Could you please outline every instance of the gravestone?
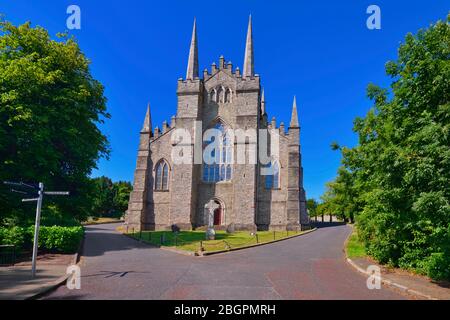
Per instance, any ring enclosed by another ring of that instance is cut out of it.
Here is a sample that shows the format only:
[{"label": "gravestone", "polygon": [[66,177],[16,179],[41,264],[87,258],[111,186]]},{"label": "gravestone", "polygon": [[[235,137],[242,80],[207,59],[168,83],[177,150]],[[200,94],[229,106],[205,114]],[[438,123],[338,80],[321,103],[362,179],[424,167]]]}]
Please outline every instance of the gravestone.
[{"label": "gravestone", "polygon": [[232,223],[228,225],[226,231],[227,233],[232,234],[230,233],[235,233],[235,225],[236,224]]}]

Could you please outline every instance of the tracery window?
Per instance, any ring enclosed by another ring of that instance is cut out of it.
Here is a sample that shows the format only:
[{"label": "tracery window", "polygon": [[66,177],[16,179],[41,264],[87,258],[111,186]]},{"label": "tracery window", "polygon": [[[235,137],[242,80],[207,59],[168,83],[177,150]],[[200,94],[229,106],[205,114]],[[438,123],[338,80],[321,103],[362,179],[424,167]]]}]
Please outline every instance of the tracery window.
[{"label": "tracery window", "polygon": [[210,155],[213,159],[212,164],[204,163],[203,168],[203,182],[213,182],[230,181],[232,178],[232,142],[224,127],[221,123],[217,123],[213,128],[218,130],[222,133],[217,137],[213,137],[208,141],[205,142],[204,147],[205,148],[209,145],[214,142],[216,138],[221,138],[217,146]]},{"label": "tracery window", "polygon": [[156,166],[155,171],[155,182],[154,189],[160,191],[165,191],[169,190],[168,186],[169,176],[169,167],[168,163],[164,160],[160,160]]},{"label": "tracery window", "polygon": [[211,90],[208,94],[208,98],[210,102],[223,103],[231,103],[232,101],[232,91],[230,88],[226,88],[222,86],[219,86]]},{"label": "tracery window", "polygon": [[224,98],[225,103],[231,103],[232,92],[231,89],[229,89],[229,88],[225,90],[225,100]]}]

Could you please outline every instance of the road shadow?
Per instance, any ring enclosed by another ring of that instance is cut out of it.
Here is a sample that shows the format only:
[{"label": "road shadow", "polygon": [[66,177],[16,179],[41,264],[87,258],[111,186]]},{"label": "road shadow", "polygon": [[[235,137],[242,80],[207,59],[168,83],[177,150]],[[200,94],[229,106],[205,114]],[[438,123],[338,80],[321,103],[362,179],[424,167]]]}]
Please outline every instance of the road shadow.
[{"label": "road shadow", "polygon": [[312,226],[318,228],[325,228],[341,226],[346,225],[346,223],[344,222],[312,222]]},{"label": "road shadow", "polygon": [[157,247],[146,244],[126,236],[116,231],[115,228],[109,225],[102,227],[87,227],[86,230],[84,243],[82,252],[82,256],[87,257],[94,257],[103,255],[107,252],[135,250],[140,250],[157,249]]},{"label": "road shadow", "polygon": [[[33,290],[32,286],[34,286],[51,281],[53,281],[58,278],[47,273],[48,271],[37,268],[36,273],[36,277],[34,278],[31,277],[31,270],[27,268],[18,268],[10,267],[8,268],[0,268],[0,292],[7,290],[17,287],[19,285],[25,287],[30,287],[31,292]],[[4,296],[0,293],[0,300]],[[23,295],[23,290],[18,293]]]}]

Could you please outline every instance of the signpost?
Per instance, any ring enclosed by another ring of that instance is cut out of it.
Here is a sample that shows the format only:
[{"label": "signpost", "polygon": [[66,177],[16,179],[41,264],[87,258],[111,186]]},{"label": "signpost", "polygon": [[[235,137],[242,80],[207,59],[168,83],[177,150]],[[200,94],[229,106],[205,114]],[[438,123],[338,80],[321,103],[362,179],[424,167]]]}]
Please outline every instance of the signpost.
[{"label": "signpost", "polygon": [[[37,202],[36,212],[35,227],[33,244],[32,265],[32,278],[35,278],[36,272],[36,264],[38,249],[38,241],[40,225],[41,213],[43,198],[44,195],[55,196],[67,196],[71,193],[64,191],[52,191],[44,192],[44,184],[39,182],[39,187],[37,188],[31,185],[23,183],[5,181],[3,184],[12,186],[25,188],[32,189],[33,195],[35,195],[36,190],[38,194],[38,198],[22,199],[22,202]],[[12,189],[10,191],[14,192],[27,195],[31,193],[28,192],[20,191]]]}]

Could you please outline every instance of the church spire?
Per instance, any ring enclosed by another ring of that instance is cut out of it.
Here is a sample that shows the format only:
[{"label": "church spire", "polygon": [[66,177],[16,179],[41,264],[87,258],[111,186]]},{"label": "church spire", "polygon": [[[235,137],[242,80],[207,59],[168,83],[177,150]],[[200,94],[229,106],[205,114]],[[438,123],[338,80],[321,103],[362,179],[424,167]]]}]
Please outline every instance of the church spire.
[{"label": "church spire", "polygon": [[194,19],[194,23],[192,36],[189,55],[188,65],[187,70],[186,79],[193,80],[199,76],[198,52],[198,43],[197,36],[196,23],[196,19]]},{"label": "church spire", "polygon": [[298,114],[297,109],[296,96],[294,96],[293,107],[292,111],[292,115],[290,124],[290,128],[299,128]]},{"label": "church spire", "polygon": [[243,77],[245,78],[254,76],[254,55],[253,46],[252,25],[252,18],[250,14],[249,20],[247,36],[245,54],[244,62]]},{"label": "church spire", "polygon": [[150,113],[150,103],[148,103],[147,110],[147,111],[144,122],[143,127],[141,132],[144,133],[150,133],[152,130],[151,111]]}]

